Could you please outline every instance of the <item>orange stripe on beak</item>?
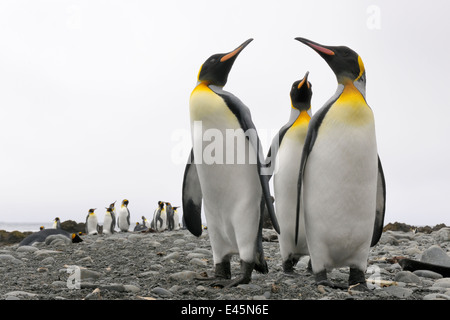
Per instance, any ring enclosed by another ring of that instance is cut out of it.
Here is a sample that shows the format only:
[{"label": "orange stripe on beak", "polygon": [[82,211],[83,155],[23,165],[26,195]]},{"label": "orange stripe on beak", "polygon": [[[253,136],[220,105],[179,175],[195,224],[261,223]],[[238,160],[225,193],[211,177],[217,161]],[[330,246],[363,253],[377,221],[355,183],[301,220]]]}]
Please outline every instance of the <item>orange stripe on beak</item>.
[{"label": "orange stripe on beak", "polygon": [[327,55],[335,55],[335,53],[333,51],[318,45],[308,42],[307,44],[314,49],[319,52],[323,53]]},{"label": "orange stripe on beak", "polygon": [[224,56],[219,60],[222,62],[223,62],[233,57],[237,54],[242,50],[242,46],[238,48]]}]

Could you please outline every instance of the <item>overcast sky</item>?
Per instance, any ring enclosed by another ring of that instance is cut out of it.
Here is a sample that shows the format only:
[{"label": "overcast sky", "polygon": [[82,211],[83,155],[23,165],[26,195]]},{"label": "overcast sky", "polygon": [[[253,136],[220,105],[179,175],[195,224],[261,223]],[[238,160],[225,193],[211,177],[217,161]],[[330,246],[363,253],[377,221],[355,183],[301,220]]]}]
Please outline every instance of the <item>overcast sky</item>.
[{"label": "overcast sky", "polygon": [[159,199],[181,206],[181,188],[184,169],[190,147],[189,96],[195,85],[200,66],[211,54],[231,51],[249,38],[254,38],[236,60],[225,88],[240,98],[250,109],[266,153],[274,133],[288,121],[290,110],[289,92],[291,84],[310,70],[309,80],[313,85],[312,111],[317,111],[336,90],[336,79],[324,60],[311,49],[293,39],[300,36],[327,45],[347,45],[359,53],[365,63],[367,79],[367,99],[375,115],[379,154],[384,167],[387,186],[387,206],[385,223],[398,221],[418,225],[450,224],[450,105],[448,96],[450,71],[448,33],[450,29],[450,1],[262,1],[38,1],[2,1],[0,7],[0,221],[50,221],[57,216],[64,220],[84,221],[89,209],[96,208],[102,223],[105,209],[111,202],[128,199],[133,225],[143,215],[151,217]]}]

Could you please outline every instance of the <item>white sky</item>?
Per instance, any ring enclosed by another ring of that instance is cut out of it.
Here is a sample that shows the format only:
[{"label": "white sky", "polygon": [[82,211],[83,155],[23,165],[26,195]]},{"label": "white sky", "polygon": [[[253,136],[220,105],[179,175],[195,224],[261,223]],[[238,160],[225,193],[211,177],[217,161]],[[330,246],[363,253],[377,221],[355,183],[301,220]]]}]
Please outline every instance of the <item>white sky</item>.
[{"label": "white sky", "polygon": [[379,152],[384,167],[387,184],[387,202],[386,223],[396,221],[419,225],[450,224],[450,149],[450,104],[447,99],[450,72],[448,35],[450,2],[446,1],[276,1],[41,1],[2,1],[0,7],[0,221],[50,221],[57,216],[83,222],[89,209],[96,208],[102,222],[105,205],[128,198],[133,224],[143,215],[151,217],[159,199],[181,206],[181,186],[185,163],[190,147],[188,102],[201,64],[212,54],[231,51],[248,38],[255,38],[236,60],[225,89],[235,94],[249,107],[266,152],[273,135],[288,120],[290,109],[289,93],[291,84],[309,71],[313,89],[312,110],[317,111],[336,90],[336,79],[326,63],[312,50],[294,39],[299,36],[327,45],[347,45],[359,53],[364,61],[367,77],[367,99],[375,114]]}]

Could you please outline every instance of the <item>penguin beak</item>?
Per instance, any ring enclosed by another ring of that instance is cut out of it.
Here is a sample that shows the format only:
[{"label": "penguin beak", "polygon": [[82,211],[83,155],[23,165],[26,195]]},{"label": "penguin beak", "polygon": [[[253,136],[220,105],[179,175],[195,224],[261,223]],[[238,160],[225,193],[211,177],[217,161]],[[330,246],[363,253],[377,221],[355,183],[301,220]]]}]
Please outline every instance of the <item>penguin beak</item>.
[{"label": "penguin beak", "polygon": [[222,62],[224,62],[232,58],[236,58],[239,53],[254,39],[250,38],[239,46],[239,47],[227,54],[223,56],[220,60]]},{"label": "penguin beak", "polygon": [[294,39],[297,40],[301,42],[310,47],[322,56],[322,57],[331,56],[335,55],[335,52],[328,47],[317,43],[307,39],[299,37],[298,37]]},{"label": "penguin beak", "polygon": [[307,79],[309,74],[309,71],[307,71],[304,77],[300,83],[299,82],[298,89],[300,89],[306,81],[307,84],[309,89],[309,84]]}]

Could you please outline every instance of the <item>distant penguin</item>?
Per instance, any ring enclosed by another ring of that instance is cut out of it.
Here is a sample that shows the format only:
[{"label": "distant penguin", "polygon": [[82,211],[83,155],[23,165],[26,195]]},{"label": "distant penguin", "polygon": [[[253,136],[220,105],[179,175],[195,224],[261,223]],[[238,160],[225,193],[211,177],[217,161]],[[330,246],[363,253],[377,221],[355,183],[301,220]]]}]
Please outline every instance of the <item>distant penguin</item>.
[{"label": "distant penguin", "polygon": [[153,219],[152,220],[153,229],[157,231],[164,231],[166,228],[166,220],[167,222],[165,207],[164,208],[165,203],[162,201],[158,201],[158,208],[155,210]]},{"label": "distant penguin", "polygon": [[145,231],[149,229],[143,224],[138,223],[140,222],[136,222],[136,224],[133,230],[133,231],[138,232]]},{"label": "distant penguin", "polygon": [[335,74],[338,84],[336,92],[312,117],[308,129],[301,161],[297,186],[297,213],[295,229],[297,239],[302,204],[304,209],[306,236],[316,283],[330,286],[334,286],[327,278],[327,272],[333,268],[350,267],[348,284],[356,290],[368,290],[365,275],[370,247],[377,243],[382,232],[385,209],[385,181],[377,149],[374,115],[366,100],[366,72],[361,57],[353,50],[344,46],[325,46],[303,38],[295,39],[310,47],[324,59]]},{"label": "distant penguin", "polygon": [[179,230],[180,228],[180,219],[178,211],[179,206],[175,207],[173,207],[173,211],[174,215],[173,213],[174,226],[174,230]]},{"label": "distant penguin", "polygon": [[283,126],[275,137],[272,143],[269,155],[273,160],[271,164],[274,168],[274,177],[273,181],[276,204],[276,213],[280,228],[279,242],[283,271],[287,273],[294,273],[294,268],[301,256],[309,255],[306,239],[302,207],[299,229],[299,241],[295,243],[295,236],[293,226],[296,221],[297,191],[297,184],[302,153],[309,122],[311,118],[311,108],[312,86],[308,79],[309,72],[307,72],[302,80],[295,81],[291,87],[290,96],[291,104],[289,121]]},{"label": "distant penguin", "polygon": [[116,220],[114,212],[113,213],[113,208],[109,207],[110,208],[106,208],[106,212],[104,217],[103,228],[103,234],[107,234],[110,235],[114,233],[115,231]]},{"label": "distant penguin", "polygon": [[63,235],[71,239],[72,243],[78,243],[84,241],[75,233],[70,233],[66,231],[61,229],[56,229],[51,228],[47,229],[44,229],[37,232],[35,232],[28,236],[19,243],[19,246],[25,246],[25,245],[29,246],[36,242],[44,242],[47,237],[51,235]]},{"label": "distant penguin", "polygon": [[57,216],[54,220],[52,227],[54,229],[61,229],[61,227],[60,218],[58,217]]},{"label": "distant penguin", "polygon": [[[268,176],[263,171],[264,161],[262,147],[248,107],[237,97],[223,89],[227,81],[229,73],[237,57],[253,39],[249,39],[231,52],[212,55],[203,63],[198,74],[197,83],[190,96],[189,104],[190,112],[191,134],[193,147],[185,170],[183,182],[183,212],[187,227],[193,235],[200,236],[202,232],[201,210],[203,206],[208,224],[208,231],[211,243],[215,268],[215,277],[217,281],[214,285],[230,287],[251,282],[252,270],[264,273],[268,273],[268,267],[264,257],[262,242],[262,217],[264,205],[268,206],[270,214],[274,221],[275,230],[279,232],[274,209],[271,199]],[[232,131],[232,139],[242,143],[228,141],[216,150],[206,150],[212,146],[205,142],[205,136],[213,132],[227,138]],[[231,281],[231,257],[238,253],[241,263],[241,273]],[[254,79],[249,75],[248,80],[251,86]],[[215,151],[216,157],[212,159],[212,151]]]},{"label": "distant penguin", "polygon": [[151,224],[149,220],[145,218],[147,217],[143,216],[142,217],[142,223],[146,228],[150,228],[150,224]]},{"label": "distant penguin", "polygon": [[171,203],[167,202],[166,203],[166,208],[167,222],[167,226],[168,230],[172,231],[175,228],[174,215],[173,207],[172,207]]},{"label": "distant penguin", "polygon": [[114,215],[115,216],[117,216],[115,206],[116,201],[114,201],[114,202],[110,204],[109,208],[111,208],[112,212]]},{"label": "distant penguin", "polygon": [[40,231],[45,229],[45,227],[44,226],[40,226]]},{"label": "distant penguin", "polygon": [[96,235],[100,232],[99,231],[98,219],[94,211],[97,209],[90,209],[86,218],[85,229],[86,230],[86,234],[91,235]]},{"label": "distant penguin", "polygon": [[130,224],[130,213],[128,207],[129,201],[125,198],[122,202],[121,209],[120,207],[117,222],[117,224],[119,228],[122,232],[126,232],[129,230]]}]

